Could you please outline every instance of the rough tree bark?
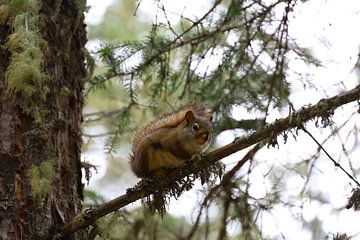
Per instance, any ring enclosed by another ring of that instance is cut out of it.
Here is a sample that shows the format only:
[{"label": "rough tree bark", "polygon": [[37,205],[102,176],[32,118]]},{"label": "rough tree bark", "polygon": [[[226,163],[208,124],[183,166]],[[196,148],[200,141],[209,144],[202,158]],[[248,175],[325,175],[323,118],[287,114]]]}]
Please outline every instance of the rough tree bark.
[{"label": "rough tree bark", "polygon": [[[17,17],[14,8],[7,7],[15,1],[8,1],[0,7],[2,11],[0,16],[0,164],[0,239],[51,239],[53,234],[65,223],[81,210],[82,191],[80,158],[81,138],[80,126],[82,119],[81,111],[83,103],[82,89],[86,75],[84,47],[86,40],[85,27],[83,23],[83,10],[79,4],[83,1],[59,0],[53,1],[47,0],[37,1],[40,7],[38,13],[37,22],[38,31],[34,31],[41,36],[47,45],[42,66],[42,70],[47,77],[41,88],[34,84],[36,91],[32,96],[34,102],[24,97],[20,91],[9,91],[9,81],[13,80],[7,76],[8,69],[17,50],[11,49],[8,44],[10,37],[17,29],[10,24]],[[28,31],[27,19],[31,25],[30,13],[25,19],[24,31]],[[36,99],[38,95],[45,93],[45,97],[43,101]],[[35,78],[25,84],[37,83]]]}]

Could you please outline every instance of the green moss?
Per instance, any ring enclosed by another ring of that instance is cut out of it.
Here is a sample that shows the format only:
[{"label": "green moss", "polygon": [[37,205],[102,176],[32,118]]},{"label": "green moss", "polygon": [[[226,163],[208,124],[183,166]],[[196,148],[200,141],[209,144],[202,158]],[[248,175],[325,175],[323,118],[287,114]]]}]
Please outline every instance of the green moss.
[{"label": "green moss", "polygon": [[12,0],[11,2],[10,0],[9,7],[10,11],[12,15],[16,15],[21,12],[24,12],[26,7],[26,4],[27,0]]},{"label": "green moss", "polygon": [[19,18],[22,23],[22,25],[18,30],[15,26],[15,31],[9,36],[8,40],[5,45],[10,51],[17,51],[17,52],[26,50],[28,47],[39,48],[40,50],[44,50],[46,45],[46,43],[36,31],[32,31],[24,29],[24,23],[23,21],[25,16],[23,15],[19,15],[21,16],[16,17],[14,21],[14,25],[16,25],[19,20]]},{"label": "green moss", "polygon": [[48,161],[44,161],[39,165],[33,165],[29,170],[29,176],[31,188],[32,195],[36,198],[43,199],[51,192],[54,179],[55,175],[54,165],[55,161],[53,160],[46,160]]},{"label": "green moss", "polygon": [[68,97],[69,96],[71,92],[70,89],[65,86],[63,86],[60,90],[60,96],[64,97]]},{"label": "green moss", "polygon": [[15,54],[12,59],[12,63],[9,67],[6,73],[6,82],[8,89],[11,93],[21,93],[21,95],[27,99],[31,97],[36,94],[39,94],[39,88],[42,84],[42,82],[46,79],[46,75],[42,73],[39,67],[39,64],[35,59],[33,64],[23,57],[27,54]]},{"label": "green moss", "polygon": [[40,1],[36,0],[12,0],[9,4],[9,10],[12,20],[13,33],[9,36],[5,46],[11,53],[11,57],[10,64],[5,75],[5,80],[8,93],[13,96],[19,106],[27,113],[32,115],[37,123],[42,123],[46,112],[37,110],[43,108],[42,106],[45,102],[50,89],[46,86],[46,81],[51,79],[42,70],[44,63],[44,56],[48,51],[48,47],[46,42],[39,33],[38,24],[38,12],[41,6]]},{"label": "green moss", "polygon": [[11,15],[14,16],[15,16],[23,12],[33,13],[37,14],[40,9],[41,5],[41,2],[38,0],[11,0],[9,3],[9,7]]},{"label": "green moss", "polygon": [[28,104],[24,103],[23,104],[23,109],[31,109],[32,112],[29,112],[30,115],[31,113],[34,118],[35,123],[40,124],[41,124],[42,131],[47,130],[45,129],[49,126],[45,124],[45,118],[48,113],[48,110],[45,110],[45,109],[38,106],[32,106]]},{"label": "green moss", "polygon": [[69,208],[69,204],[67,200],[68,199],[61,199],[60,204],[61,202],[61,205],[64,210],[68,210]]},{"label": "green moss", "polygon": [[86,0],[76,0],[74,1],[77,7],[77,17],[75,21],[74,20],[74,25],[76,29],[81,23],[82,23],[84,14],[83,13],[87,10],[86,5]]},{"label": "green moss", "polygon": [[7,22],[9,18],[9,9],[7,5],[0,5],[0,24],[4,24],[7,23]]},{"label": "green moss", "polygon": [[79,226],[83,224],[85,221],[84,217],[85,218],[86,218],[87,210],[85,210],[85,214],[83,215],[84,214],[77,215],[74,217],[72,221],[75,226]]},{"label": "green moss", "polygon": [[86,0],[75,0],[75,2],[77,6],[79,9],[79,15],[81,15],[86,9]]}]

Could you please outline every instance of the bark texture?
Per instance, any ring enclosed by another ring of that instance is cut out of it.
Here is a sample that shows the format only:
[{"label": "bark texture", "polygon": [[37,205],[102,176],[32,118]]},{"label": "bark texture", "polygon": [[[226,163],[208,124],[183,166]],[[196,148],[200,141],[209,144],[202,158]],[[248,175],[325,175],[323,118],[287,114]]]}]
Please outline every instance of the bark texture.
[{"label": "bark texture", "polygon": [[[75,1],[66,0],[62,1],[42,0],[39,15],[39,29],[42,37],[47,43],[44,65],[42,70],[47,74],[48,78],[45,83],[48,93],[45,101],[40,105],[34,102],[46,116],[40,124],[32,113],[23,109],[21,95],[10,96],[5,81],[5,75],[13,54],[4,46],[13,30],[8,24],[0,22],[0,167],[0,239],[52,239],[61,226],[68,221],[81,210],[82,191],[80,158],[82,109],[83,101],[82,91],[86,75],[84,53],[84,47],[86,40],[85,27],[83,23],[83,13]],[[44,186],[50,186],[49,190],[43,187],[44,181],[49,181]],[[39,188],[35,193],[34,188]]]}]

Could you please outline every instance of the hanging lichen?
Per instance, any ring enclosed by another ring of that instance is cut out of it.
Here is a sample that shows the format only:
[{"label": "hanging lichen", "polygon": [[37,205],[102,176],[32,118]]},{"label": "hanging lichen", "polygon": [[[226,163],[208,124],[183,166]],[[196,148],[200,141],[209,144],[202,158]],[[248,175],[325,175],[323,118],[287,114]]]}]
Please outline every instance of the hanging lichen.
[{"label": "hanging lichen", "polygon": [[[6,42],[5,46],[11,54],[10,64],[5,75],[5,80],[8,93],[16,99],[16,103],[23,109],[23,111],[34,116],[38,123],[41,123],[44,114],[33,110],[41,109],[40,106],[44,103],[49,90],[45,83],[46,80],[49,79],[42,69],[44,62],[44,54],[47,50],[47,45],[45,40],[43,40],[39,32],[38,21],[41,4],[39,0],[13,0],[9,2],[7,9],[8,13],[8,24],[11,24],[13,31]],[[1,19],[6,17],[5,13]]]},{"label": "hanging lichen", "polygon": [[0,5],[0,24],[4,24],[8,21],[9,15],[9,9],[7,5]]},{"label": "hanging lichen", "polygon": [[34,32],[26,31],[17,31],[10,36],[8,42],[4,45],[12,52],[11,63],[6,73],[6,84],[8,90],[12,95],[18,93],[26,99],[33,97],[33,95],[37,94],[44,100],[47,93],[46,89],[44,89],[43,84],[46,79],[46,75],[42,72],[41,68],[43,63],[43,54],[37,43],[42,40]]},{"label": "hanging lichen", "polygon": [[55,161],[53,160],[47,160],[40,163],[40,165],[33,164],[29,171],[28,175],[30,180],[30,183],[32,191],[31,191],[34,197],[39,199],[42,200],[49,194],[53,186],[53,180],[55,176],[55,172],[54,167]]}]

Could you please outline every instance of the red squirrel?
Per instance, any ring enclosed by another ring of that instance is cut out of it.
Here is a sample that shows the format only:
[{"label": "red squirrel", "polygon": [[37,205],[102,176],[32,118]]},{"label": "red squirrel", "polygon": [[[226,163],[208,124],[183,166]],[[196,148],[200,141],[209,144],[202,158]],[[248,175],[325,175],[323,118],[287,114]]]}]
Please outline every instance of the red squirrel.
[{"label": "red squirrel", "polygon": [[167,169],[178,167],[191,158],[194,153],[201,152],[209,147],[212,137],[212,117],[210,113],[206,108],[204,104],[197,103],[184,106],[176,111],[164,115],[142,128],[136,131],[132,147],[132,153],[130,157],[130,163],[132,171],[139,177],[156,176],[164,176]]}]

